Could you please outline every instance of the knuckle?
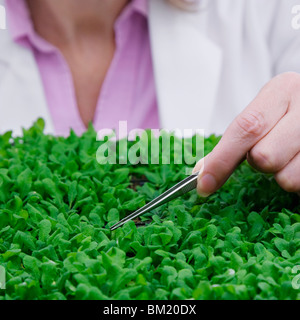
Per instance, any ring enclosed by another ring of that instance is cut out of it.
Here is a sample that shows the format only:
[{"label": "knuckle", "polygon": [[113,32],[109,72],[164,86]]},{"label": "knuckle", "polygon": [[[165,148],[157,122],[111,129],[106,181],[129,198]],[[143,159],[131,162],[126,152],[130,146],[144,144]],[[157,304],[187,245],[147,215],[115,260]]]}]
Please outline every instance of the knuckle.
[{"label": "knuckle", "polygon": [[274,77],[274,80],[278,80],[282,85],[282,82],[297,81],[300,79],[300,74],[296,72],[290,71],[286,72],[284,72]]},{"label": "knuckle", "polygon": [[259,168],[266,172],[275,172],[279,170],[280,169],[278,166],[276,159],[269,153],[263,150],[257,148],[253,148],[250,152],[249,154],[251,161],[252,162]]},{"label": "knuckle", "polygon": [[294,92],[298,92],[299,94],[300,90],[300,74],[294,73],[290,76],[290,81],[292,90],[292,94],[293,96]]},{"label": "knuckle", "polygon": [[290,79],[290,81],[295,82],[299,82],[300,80],[300,74],[296,72],[288,71],[290,72],[286,72],[282,74],[283,78],[286,80]]},{"label": "knuckle", "polygon": [[279,81],[278,85],[279,84],[281,88],[285,88],[287,94],[293,94],[295,91],[298,92],[300,91],[300,74],[296,72],[285,72],[274,78]]},{"label": "knuckle", "polygon": [[237,119],[236,123],[238,127],[240,133],[243,138],[250,137],[256,137],[260,136],[263,132],[265,127],[265,122],[264,117],[262,113],[258,111],[249,111],[247,112],[242,114],[237,117]]},{"label": "knuckle", "polygon": [[277,174],[276,176],[275,174],[275,179],[281,188],[288,192],[299,192],[300,188],[299,183],[292,178],[292,177],[285,174]]}]

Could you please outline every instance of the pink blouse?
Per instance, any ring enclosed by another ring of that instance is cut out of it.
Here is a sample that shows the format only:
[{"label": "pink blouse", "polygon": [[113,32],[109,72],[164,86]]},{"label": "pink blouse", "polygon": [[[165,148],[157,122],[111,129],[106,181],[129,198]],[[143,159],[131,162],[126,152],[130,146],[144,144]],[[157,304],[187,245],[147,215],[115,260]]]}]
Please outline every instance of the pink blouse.
[{"label": "pink blouse", "polygon": [[[144,129],[159,128],[159,120],[152,64],[148,26],[148,13],[147,0],[132,0],[125,8],[115,23],[115,32],[116,50],[112,62],[104,80],[98,100],[94,117],[93,124],[96,130],[106,128],[118,130],[119,121],[127,121],[128,130],[139,128]],[[57,135],[68,135],[71,127],[80,136],[86,129],[81,119],[77,106],[74,87],[71,72],[67,63],[60,51],[41,37],[35,32],[25,0],[6,0],[7,19],[10,32],[14,41],[21,45],[26,47],[33,52],[40,72],[46,98],[55,129]]]}]

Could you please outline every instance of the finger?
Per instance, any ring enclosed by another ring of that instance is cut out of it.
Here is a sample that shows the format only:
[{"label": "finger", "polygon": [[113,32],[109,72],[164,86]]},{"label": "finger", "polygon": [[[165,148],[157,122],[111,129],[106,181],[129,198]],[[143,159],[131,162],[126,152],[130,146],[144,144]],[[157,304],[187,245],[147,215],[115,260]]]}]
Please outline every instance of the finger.
[{"label": "finger", "polygon": [[295,156],[300,150],[300,129],[299,124],[300,114],[299,110],[288,112],[268,134],[253,147],[247,155],[247,159],[250,165],[259,170],[266,173],[276,173],[286,166]]},{"label": "finger", "polygon": [[277,173],[275,174],[275,178],[277,182],[285,191],[289,192],[293,192],[300,193],[300,153],[299,153],[288,163],[289,164]]},{"label": "finger", "polygon": [[211,153],[205,157],[204,161],[205,165],[202,174],[199,176],[197,189],[199,194],[204,195],[210,194],[214,192],[223,185],[239,163],[245,158],[248,151],[252,149],[254,145],[270,132],[286,113],[289,106],[289,93],[282,89],[286,84],[285,76],[278,76],[271,81],[265,86],[254,100],[250,104],[232,123],[225,132],[221,140]]}]

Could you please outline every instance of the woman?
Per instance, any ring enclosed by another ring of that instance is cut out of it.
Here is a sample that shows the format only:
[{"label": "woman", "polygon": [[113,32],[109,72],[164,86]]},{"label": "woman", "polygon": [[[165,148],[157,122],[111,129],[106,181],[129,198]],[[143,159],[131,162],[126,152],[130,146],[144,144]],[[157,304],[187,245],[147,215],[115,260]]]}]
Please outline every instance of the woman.
[{"label": "woman", "polygon": [[[298,121],[300,114],[300,32],[292,28],[292,10],[298,3],[294,0],[221,0],[100,0],[5,0],[9,30],[0,32],[0,131],[12,129],[18,134],[21,126],[28,126],[38,117],[46,118],[48,132],[66,135],[71,127],[78,133],[82,133],[91,120],[97,130],[104,127],[115,128],[120,120],[128,120],[128,128],[202,128],[207,135],[211,133],[224,133],[223,138],[214,151],[205,158],[205,167],[199,179],[198,192],[205,196],[217,190],[226,180],[240,161],[246,157],[253,166],[264,172],[272,172],[280,185],[287,191],[300,192],[300,128]],[[194,170],[203,169],[201,160]]]}]

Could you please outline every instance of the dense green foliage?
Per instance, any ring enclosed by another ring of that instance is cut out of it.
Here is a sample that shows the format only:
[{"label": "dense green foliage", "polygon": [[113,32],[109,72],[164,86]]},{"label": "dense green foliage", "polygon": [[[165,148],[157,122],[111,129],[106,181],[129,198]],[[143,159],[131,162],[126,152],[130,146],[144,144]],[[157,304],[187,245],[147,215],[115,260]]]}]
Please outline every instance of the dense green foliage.
[{"label": "dense green foliage", "polygon": [[[184,165],[98,165],[95,154],[100,143],[96,141],[96,134],[91,127],[82,137],[77,137],[72,131],[67,139],[43,134],[43,123],[40,119],[30,130],[24,130],[23,138],[12,138],[10,132],[0,136],[0,265],[6,268],[6,290],[0,290],[0,299],[300,299],[300,290],[293,289],[292,282],[296,275],[291,271],[300,261],[300,209],[298,196],[282,191],[271,176],[256,172],[243,162],[221,190],[207,199],[202,199],[192,192],[142,217],[137,227],[133,220],[111,233],[109,227],[126,215],[149,201],[185,176]],[[209,152],[218,141],[215,136],[205,139],[205,153]],[[144,185],[131,185],[132,178],[148,180]]]}]

